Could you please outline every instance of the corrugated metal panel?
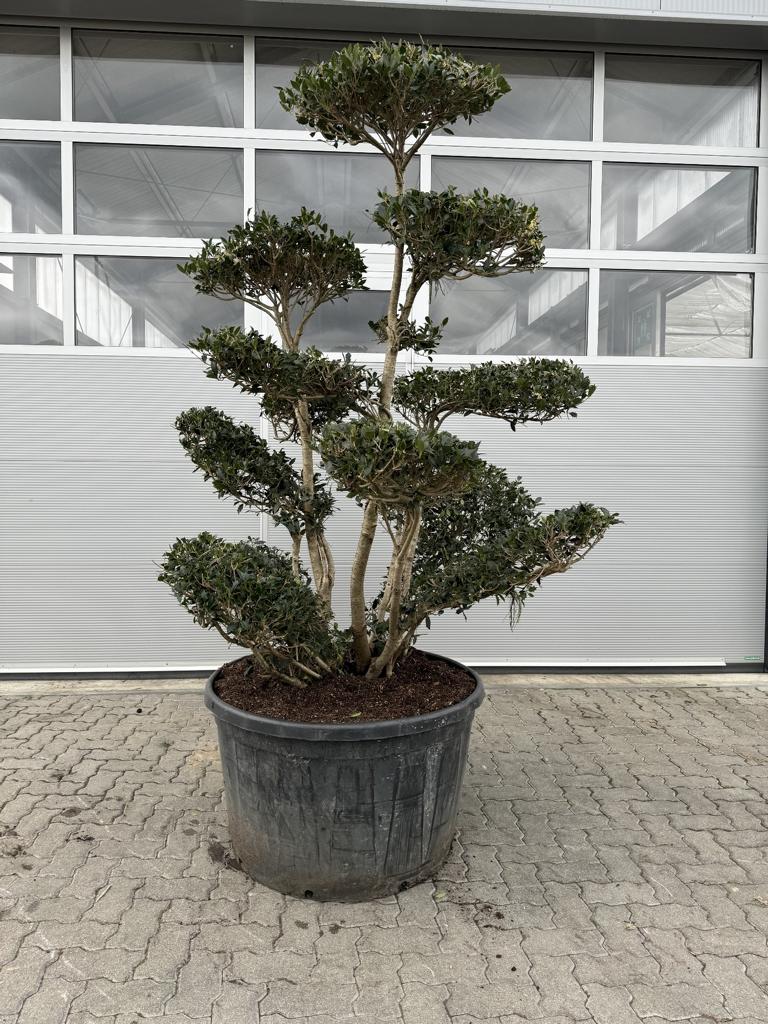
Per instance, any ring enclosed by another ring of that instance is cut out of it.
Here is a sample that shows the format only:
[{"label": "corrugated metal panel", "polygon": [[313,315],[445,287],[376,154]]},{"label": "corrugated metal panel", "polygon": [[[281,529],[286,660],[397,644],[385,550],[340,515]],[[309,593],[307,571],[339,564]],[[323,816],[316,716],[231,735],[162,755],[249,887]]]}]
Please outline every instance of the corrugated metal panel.
[{"label": "corrugated metal panel", "polygon": [[[505,11],[510,14],[543,13],[550,15],[577,13],[587,17],[628,17],[679,16],[687,18],[710,15],[735,18],[752,16],[761,20],[768,17],[765,0],[453,0],[440,4],[434,0],[376,0],[341,0],[342,4],[363,8],[370,7],[390,7],[398,9],[429,10]],[[288,0],[294,4],[303,0]]]},{"label": "corrugated metal panel", "polygon": [[[583,564],[564,577],[547,581],[512,633],[504,609],[491,604],[470,612],[468,623],[449,615],[435,621],[422,645],[471,660],[498,663],[724,659],[735,662],[762,657],[768,491],[768,370],[763,368],[626,365],[591,366],[598,390],[577,419],[512,432],[489,421],[458,420],[450,429],[481,439],[484,455],[518,474],[549,508],[587,498],[618,510],[626,521]],[[0,661],[8,667],[210,666],[226,657],[224,643],[197,628],[156,580],[156,563],[170,540],[206,528],[234,538],[259,531],[257,518],[238,516],[195,475],[180,449],[171,423],[179,410],[208,402],[256,423],[256,402],[204,377],[194,359],[72,353],[47,356],[3,353],[1,368],[0,539],[2,578],[0,585]],[[338,552],[340,617],[358,509],[345,502],[331,530]],[[372,590],[385,564],[386,546],[382,539],[373,560]],[[267,536],[280,543],[280,531],[264,526]]]},{"label": "corrugated metal panel", "polygon": [[[664,13],[668,14],[683,13],[687,15],[706,15],[755,16],[762,19],[768,17],[768,6],[765,0],[659,0],[659,9]],[[618,0],[623,4],[625,0]]]}]

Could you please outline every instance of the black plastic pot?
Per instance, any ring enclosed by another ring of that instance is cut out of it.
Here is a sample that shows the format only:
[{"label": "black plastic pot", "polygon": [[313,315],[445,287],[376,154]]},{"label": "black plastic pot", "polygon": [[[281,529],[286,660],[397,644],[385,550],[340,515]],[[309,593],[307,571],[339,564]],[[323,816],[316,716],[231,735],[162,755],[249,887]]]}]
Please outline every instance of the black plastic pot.
[{"label": "black plastic pot", "polygon": [[296,896],[321,900],[360,901],[392,894],[430,877],[444,861],[452,843],[473,715],[485,696],[483,685],[473,672],[477,687],[463,702],[434,713],[396,720],[353,724],[314,725],[264,718],[237,709],[218,698],[213,687],[218,671],[206,683],[205,702],[216,718],[227,799],[231,842],[243,868],[254,879],[278,891]]}]

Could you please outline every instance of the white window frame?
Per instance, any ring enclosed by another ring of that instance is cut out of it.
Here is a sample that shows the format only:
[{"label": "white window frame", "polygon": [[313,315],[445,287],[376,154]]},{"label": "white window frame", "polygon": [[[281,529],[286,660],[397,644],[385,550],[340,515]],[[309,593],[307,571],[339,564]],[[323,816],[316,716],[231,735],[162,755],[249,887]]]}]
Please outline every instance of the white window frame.
[{"label": "white window frame", "polygon": [[[763,52],[639,46],[517,41],[508,49],[589,53],[593,54],[592,141],[525,140],[451,136],[434,136],[420,152],[420,185],[430,188],[432,155],[553,160],[575,160],[590,163],[590,245],[600,240],[602,171],[606,162],[757,167],[757,214],[755,254],[705,254],[548,248],[546,262],[549,268],[584,268],[588,271],[587,354],[573,359],[580,364],[768,366],[768,72]],[[49,141],[61,143],[62,179],[62,233],[40,235],[0,233],[0,253],[63,256],[64,346],[0,346],[0,352],[33,353],[38,356],[66,355],[197,358],[185,349],[129,349],[75,346],[75,258],[82,255],[183,257],[198,250],[202,240],[149,237],[75,235],[74,230],[74,185],[73,146],[79,142],[242,149],[244,156],[243,218],[255,209],[255,151],[263,148],[328,153],[329,146],[300,129],[255,129],[255,48],[257,39],[343,42],[364,36],[295,31],[244,31],[227,25],[215,28],[123,22],[108,23],[109,29],[243,37],[244,127],[240,128],[105,124],[73,121],[72,31],[105,27],[103,22],[84,20],[41,23],[19,17],[3,17],[1,24],[59,29],[60,44],[61,121],[0,120],[0,139],[8,141]],[[761,62],[759,146],[737,150],[683,145],[608,143],[602,137],[605,78],[605,55],[610,53],[737,58]],[[600,269],[742,272],[754,275],[752,358],[739,359],[602,356],[597,355]],[[387,288],[392,259],[390,246],[365,244],[359,247],[369,267],[368,284],[376,290]],[[432,357],[435,363],[467,363],[520,358],[507,356],[441,355]],[[446,38],[448,44],[491,50],[503,48],[475,38]],[[269,328],[255,310],[246,305],[245,327]],[[414,314],[420,319],[427,315],[427,299],[424,290],[418,299]],[[355,360],[377,363],[383,357],[377,353],[354,355]],[[341,152],[376,152],[369,146],[341,146]],[[426,359],[417,355],[404,361],[416,366]]]}]

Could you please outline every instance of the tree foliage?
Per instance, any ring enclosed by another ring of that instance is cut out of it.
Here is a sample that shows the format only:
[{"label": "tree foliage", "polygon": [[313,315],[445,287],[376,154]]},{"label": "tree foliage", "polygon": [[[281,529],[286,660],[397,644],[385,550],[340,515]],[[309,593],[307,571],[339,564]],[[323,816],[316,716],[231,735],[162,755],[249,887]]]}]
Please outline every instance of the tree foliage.
[{"label": "tree foliage", "polygon": [[[510,88],[497,68],[472,62],[442,47],[387,41],[348,46],[323,63],[302,67],[279,97],[300,123],[333,144],[365,145],[384,154],[392,165],[393,189],[381,193],[371,216],[391,245],[393,272],[386,314],[368,327],[383,349],[383,363],[375,369],[345,358],[331,358],[303,343],[305,327],[320,307],[366,288],[364,259],[351,236],[336,233],[318,214],[304,208],[285,222],[263,211],[219,241],[209,241],[181,268],[203,293],[249,303],[273,322],[276,338],[235,326],[203,331],[189,346],[201,356],[206,374],[254,396],[278,439],[298,445],[294,460],[252,429],[211,407],[189,409],[176,420],[183,448],[217,493],[242,510],[265,514],[290,534],[290,555],[258,541],[226,542],[208,533],[176,541],[165,557],[161,578],[200,624],[251,651],[257,674],[302,686],[342,666],[372,679],[391,673],[431,617],[487,599],[507,602],[514,618],[545,579],[578,563],[618,520],[612,512],[587,503],[546,513],[519,481],[481,459],[478,444],[443,429],[453,417],[484,416],[517,427],[571,415],[596,390],[582,370],[568,360],[531,358],[444,370],[428,367],[397,377],[397,356],[404,350],[430,355],[438,349],[446,321],[417,320],[413,312],[420,290],[440,288],[442,282],[535,271],[543,262],[544,246],[536,207],[482,188],[463,196],[454,187],[435,193],[404,188],[406,167],[432,132],[483,114]],[[362,506],[361,524],[350,572],[348,629],[337,625],[332,609],[336,567],[325,526],[334,511],[334,487]],[[392,551],[378,597],[371,602],[365,585],[377,529],[388,533]]]},{"label": "tree foliage", "polygon": [[284,224],[273,214],[261,212],[245,224],[234,226],[222,241],[206,240],[199,254],[191,257],[180,269],[194,279],[198,292],[226,299],[237,299],[248,302],[272,317],[280,330],[283,342],[292,349],[297,346],[305,324],[321,303],[347,296],[352,291],[365,289],[365,263],[350,234],[339,235],[327,226],[318,213],[303,209]]},{"label": "tree foliage", "polygon": [[[442,336],[442,330],[447,324],[447,318],[440,322],[436,322],[425,316],[423,323],[419,323],[406,318],[398,319],[396,325],[397,348],[399,352],[410,350],[415,353],[424,354],[430,356],[436,351]],[[369,326],[380,342],[386,345],[389,341],[387,318],[383,317],[377,321],[370,321]]]},{"label": "tree foliage", "polygon": [[373,221],[394,243],[402,246],[412,265],[412,281],[414,289],[446,279],[462,280],[472,276],[496,277],[523,270],[531,271],[540,266],[544,255],[543,236],[539,226],[537,207],[524,204],[504,195],[492,195],[484,188],[462,196],[453,186],[442,192],[423,192],[411,188],[395,196],[380,192],[380,201],[373,211]]},{"label": "tree foliage", "polygon": [[540,512],[540,502],[527,492],[519,478],[511,480],[500,467],[483,464],[483,473],[475,487],[445,502],[425,510],[419,544],[414,558],[411,601],[419,623],[427,616],[449,610],[464,611],[479,601],[487,598],[508,601],[516,614],[546,576],[563,571],[584,557],[618,519],[606,509],[583,503],[567,509],[546,513]]},{"label": "tree foliage", "polygon": [[178,539],[165,555],[159,579],[170,587],[177,599],[202,627],[216,629],[228,642],[251,650],[255,663],[264,673],[301,686],[309,678],[318,678],[339,666],[343,648],[338,630],[329,623],[325,607],[311,586],[305,573],[295,576],[289,557],[254,539],[231,543],[204,532],[192,539]]},{"label": "tree foliage", "polygon": [[404,424],[398,424],[388,420],[362,419],[347,423],[329,424],[321,435],[319,449],[325,467],[338,486],[352,497],[373,500],[383,507],[403,508],[416,503],[430,504],[465,489],[477,480],[480,467],[477,443],[464,441],[445,431],[417,431]]},{"label": "tree foliage", "polygon": [[317,431],[327,424],[337,422],[352,413],[364,413],[372,407],[375,377],[364,365],[353,363],[348,356],[342,359],[330,359],[314,348],[306,348],[299,351],[287,351],[254,330],[247,332],[238,327],[227,326],[214,331],[207,329],[196,339],[190,342],[190,348],[198,352],[207,368],[206,375],[214,379],[228,380],[241,390],[260,397],[262,410],[280,437],[285,440],[298,440],[296,405],[302,400],[307,403],[311,428]]},{"label": "tree foliage", "polygon": [[461,119],[469,121],[490,109],[497,100],[509,90],[509,85],[497,67],[473,63],[459,54],[438,46],[425,46],[406,41],[392,42],[383,40],[370,45],[349,45],[320,64],[303,66],[288,86],[279,91],[280,102],[285,109],[293,113],[298,123],[332,143],[369,144],[380,150],[394,163],[404,167],[432,133]]},{"label": "tree foliage", "polygon": [[279,449],[274,449],[247,424],[239,423],[215,408],[209,406],[188,410],[177,417],[175,424],[183,448],[206,480],[211,482],[219,496],[232,498],[238,511],[245,509],[267,513],[293,536],[305,533],[307,526],[318,529],[333,511],[334,503],[331,493],[325,482],[318,480],[310,500],[309,515],[301,478],[295,467],[295,461]]},{"label": "tree foliage", "polygon": [[529,358],[512,363],[485,362],[465,368],[439,371],[427,366],[398,379],[394,386],[394,403],[397,409],[420,426],[436,428],[452,415],[478,415],[506,421],[513,430],[519,425],[531,422],[544,423],[564,415],[575,416],[575,409],[594,393],[595,387],[581,369],[568,360]]}]

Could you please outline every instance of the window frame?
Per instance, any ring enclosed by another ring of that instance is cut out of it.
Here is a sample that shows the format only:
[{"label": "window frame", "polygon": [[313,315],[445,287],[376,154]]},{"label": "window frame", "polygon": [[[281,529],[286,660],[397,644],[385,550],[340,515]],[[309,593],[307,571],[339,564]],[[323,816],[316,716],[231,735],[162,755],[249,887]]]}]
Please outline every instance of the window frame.
[{"label": "window frame", "polygon": [[[431,188],[431,156],[465,156],[588,162],[590,166],[589,248],[574,250],[552,248],[547,251],[547,267],[588,270],[587,355],[573,358],[579,364],[768,366],[768,60],[763,52],[629,45],[554,42],[546,48],[538,41],[516,41],[510,50],[592,53],[594,73],[592,88],[592,140],[578,141],[435,136],[420,151],[420,188]],[[185,350],[83,348],[75,345],[75,257],[83,255],[184,257],[198,248],[198,239],[75,235],[73,145],[78,142],[242,149],[244,182],[243,219],[255,208],[255,151],[265,149],[329,152],[329,146],[302,129],[255,129],[255,41],[324,41],[340,45],[364,39],[358,34],[239,30],[232,26],[163,25],[162,32],[243,38],[243,128],[226,128],[81,122],[73,121],[72,31],[82,29],[104,29],[104,22],[85,19],[37,22],[30,18],[4,17],[2,25],[59,30],[61,121],[0,120],[0,139],[10,141],[48,141],[61,143],[62,181],[62,233],[58,235],[0,233],[0,252],[63,256],[64,346],[4,346],[2,351],[56,355],[67,352],[151,358],[155,356],[197,357]],[[684,145],[609,143],[603,140],[603,111],[605,91],[605,57],[607,53],[752,59],[761,64],[757,146],[738,150]],[[709,254],[603,250],[598,247],[601,236],[602,168],[609,162],[752,167],[757,169],[755,254]],[[597,355],[600,269],[730,271],[754,274],[752,356],[746,359],[619,357]],[[392,266],[391,247],[369,243],[358,246],[369,266],[368,284],[376,290],[385,290]],[[470,363],[489,359],[514,360],[520,356],[443,355],[438,351],[432,361],[438,364]],[[445,37],[444,43],[478,50],[500,50],[498,42],[467,37]],[[120,21],[108,26],[116,31],[160,31],[156,25]],[[246,305],[245,327],[264,327],[262,316]],[[422,291],[413,310],[416,318],[427,315],[428,299]],[[340,150],[359,154],[376,151],[368,146],[339,146]],[[426,358],[404,354],[405,367],[423,364]],[[375,363],[383,356],[358,353],[352,358]]]}]

